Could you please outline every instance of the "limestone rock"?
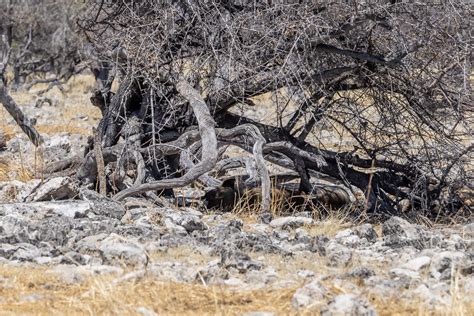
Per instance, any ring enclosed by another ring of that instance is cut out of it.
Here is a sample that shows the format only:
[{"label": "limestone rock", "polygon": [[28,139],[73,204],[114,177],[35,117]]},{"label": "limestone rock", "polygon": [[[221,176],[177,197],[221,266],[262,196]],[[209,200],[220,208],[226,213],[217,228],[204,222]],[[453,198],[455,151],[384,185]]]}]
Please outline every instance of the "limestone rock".
[{"label": "limestone rock", "polygon": [[443,251],[443,252],[436,254],[432,259],[430,267],[430,272],[431,276],[437,280],[447,280],[451,278],[452,272],[456,272],[458,270],[463,266],[467,265],[470,261],[465,253],[458,251]]},{"label": "limestone rock", "polygon": [[363,238],[370,242],[374,242],[377,240],[377,236],[378,237],[376,232],[372,225],[368,223],[366,223],[355,228],[355,231],[357,235],[358,236],[362,239]]},{"label": "limestone rock", "polygon": [[72,198],[78,194],[78,190],[71,179],[67,177],[58,177],[49,179],[42,183],[26,198],[26,202],[38,201],[42,201],[61,200]]},{"label": "limestone rock", "polygon": [[331,266],[344,266],[348,265],[352,257],[352,252],[349,248],[334,241],[330,241],[326,247],[326,253],[328,260],[328,264]]},{"label": "limestone rock", "polygon": [[401,268],[410,270],[415,271],[417,272],[430,265],[431,259],[430,257],[426,256],[420,256],[409,261],[402,265]]},{"label": "limestone rock", "polygon": [[426,246],[428,237],[425,231],[420,227],[416,225],[412,224],[405,220],[399,217],[393,216],[382,225],[382,230],[384,238],[384,244],[393,248],[399,248],[408,246],[412,246],[418,249],[422,249]]},{"label": "limestone rock", "polygon": [[312,225],[314,223],[313,219],[305,217],[301,217],[289,216],[287,217],[282,217],[274,219],[270,222],[270,226],[274,228],[288,229],[289,228],[296,228],[308,225]]},{"label": "limestone rock", "polygon": [[337,296],[330,302],[328,306],[321,311],[321,316],[328,316],[335,315],[333,316],[344,315],[355,315],[374,316],[378,314],[373,307],[368,303],[366,299],[357,296],[353,294],[343,294]]},{"label": "limestone rock", "polygon": [[297,309],[302,308],[310,308],[311,306],[320,305],[323,301],[328,293],[328,291],[320,282],[320,280],[315,280],[298,289],[293,296],[292,300],[292,304],[293,308]]}]

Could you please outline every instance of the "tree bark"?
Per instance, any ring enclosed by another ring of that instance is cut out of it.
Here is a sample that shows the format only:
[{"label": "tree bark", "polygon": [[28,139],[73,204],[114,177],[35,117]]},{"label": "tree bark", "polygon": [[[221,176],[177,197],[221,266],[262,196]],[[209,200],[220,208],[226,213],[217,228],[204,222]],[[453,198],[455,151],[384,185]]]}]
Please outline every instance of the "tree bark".
[{"label": "tree bark", "polygon": [[35,146],[38,146],[44,142],[41,136],[28,120],[16,103],[11,97],[8,92],[2,81],[0,81],[0,103],[2,103],[5,108],[10,114],[14,119],[15,121],[26,134]]}]

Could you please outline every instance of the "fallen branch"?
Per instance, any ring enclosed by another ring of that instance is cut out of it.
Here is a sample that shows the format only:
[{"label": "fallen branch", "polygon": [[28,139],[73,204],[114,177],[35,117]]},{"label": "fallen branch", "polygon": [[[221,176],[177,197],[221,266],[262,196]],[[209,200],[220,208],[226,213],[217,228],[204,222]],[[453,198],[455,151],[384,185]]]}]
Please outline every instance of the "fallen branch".
[{"label": "fallen branch", "polygon": [[101,137],[100,133],[94,128],[94,150],[96,158],[96,162],[98,177],[99,191],[100,195],[105,196],[107,192],[106,188],[106,184],[105,165],[103,154],[102,152]]},{"label": "fallen branch", "polygon": [[35,146],[38,146],[44,142],[41,136],[37,131],[32,125],[28,119],[23,113],[16,103],[11,97],[8,93],[6,88],[0,79],[0,103],[2,103],[5,108],[10,114],[14,119],[15,121],[28,137]]},{"label": "fallen branch", "polygon": [[176,86],[178,91],[189,103],[197,120],[202,143],[202,154],[201,161],[189,170],[186,174],[179,178],[173,179],[167,179],[143,184],[129,188],[120,192],[114,196],[114,200],[121,200],[129,196],[151,191],[178,187],[182,187],[191,183],[205,173],[211,171],[214,167],[217,161],[218,156],[217,145],[217,141],[215,129],[215,123],[206,104],[198,91],[193,88],[189,83],[181,80]]}]

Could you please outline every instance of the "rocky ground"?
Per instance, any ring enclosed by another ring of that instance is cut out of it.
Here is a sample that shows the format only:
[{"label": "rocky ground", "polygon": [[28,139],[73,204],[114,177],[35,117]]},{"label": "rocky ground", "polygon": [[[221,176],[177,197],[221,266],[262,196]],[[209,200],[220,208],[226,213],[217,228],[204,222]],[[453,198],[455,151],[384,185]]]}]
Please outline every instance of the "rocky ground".
[{"label": "rocky ground", "polygon": [[[211,212],[201,207],[179,207],[165,201],[159,203],[137,198],[128,198],[121,204],[100,196],[94,191],[78,188],[72,179],[66,176],[42,180],[41,173],[33,168],[38,160],[34,150],[23,135],[10,132],[0,153],[0,161],[3,165],[3,180],[0,186],[0,314],[125,314],[148,315],[175,314],[224,314],[257,315],[310,314],[320,312],[324,315],[450,314],[467,315],[474,312],[474,243],[474,224],[432,225],[409,222],[396,216],[377,224],[357,222],[336,212],[325,219],[320,219],[306,212],[274,217],[268,224],[258,223],[255,216],[246,212],[239,214]],[[81,131],[96,122],[96,111],[89,115],[69,114],[68,128],[59,131],[49,124],[49,129],[44,128],[46,145],[40,159],[51,161],[69,157],[82,150],[86,137]],[[48,105],[40,110],[31,105],[24,105],[25,112],[38,117],[46,127],[60,112],[64,121],[64,105],[53,108]],[[0,128],[14,130],[11,120],[2,113]]]}]

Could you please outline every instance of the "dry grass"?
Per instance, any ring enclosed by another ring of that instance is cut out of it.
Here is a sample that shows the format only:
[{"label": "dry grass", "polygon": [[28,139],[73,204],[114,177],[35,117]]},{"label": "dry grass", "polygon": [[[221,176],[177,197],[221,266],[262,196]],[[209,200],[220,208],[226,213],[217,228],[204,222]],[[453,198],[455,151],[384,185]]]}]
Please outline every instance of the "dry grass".
[{"label": "dry grass", "polygon": [[[464,296],[458,278],[453,279],[451,293],[453,299],[449,306],[433,306],[419,297],[403,296],[403,292],[393,297],[384,296],[364,286],[363,281],[351,280],[340,282],[331,278],[323,282],[329,293],[324,301],[316,303],[313,309],[296,311],[291,307],[291,300],[296,290],[302,283],[282,288],[269,288],[254,290],[237,290],[223,286],[208,286],[197,284],[163,282],[151,277],[117,283],[117,275],[96,276],[86,279],[81,283],[66,283],[53,274],[47,272],[45,268],[29,267],[25,274],[25,268],[0,266],[0,307],[1,315],[127,315],[139,315],[138,308],[145,308],[161,315],[241,315],[247,312],[256,311],[274,312],[279,315],[313,315],[318,313],[318,309],[327,304],[333,296],[352,292],[345,284],[354,284],[359,287],[380,315],[470,315],[474,308],[474,303]],[[294,274],[299,268],[312,270],[318,275],[332,273],[324,261],[305,258],[284,259],[270,256],[266,259],[273,263],[278,272],[285,270]],[[332,272],[342,273],[347,267],[337,271],[333,267]],[[379,273],[383,273],[383,266],[376,268]]]},{"label": "dry grass", "polygon": [[[80,75],[71,79],[64,87],[64,95],[58,88],[54,88],[44,95],[57,101],[57,106],[44,105],[41,109],[34,108],[34,104],[37,97],[36,92],[46,88],[47,84],[40,84],[36,86],[28,92],[23,91],[11,92],[11,96],[19,105],[29,118],[35,117],[37,112],[43,113],[38,116],[36,128],[41,135],[56,135],[62,133],[85,135],[87,136],[92,134],[91,126],[96,125],[101,116],[100,110],[92,106],[89,99],[89,91],[93,88],[94,80],[91,75]],[[5,157],[0,162],[0,181],[7,181],[14,180],[27,181],[32,179],[41,177],[43,164],[41,157],[41,149],[27,153],[23,156],[17,157]],[[6,136],[7,142],[18,135],[24,135],[21,130],[12,120],[8,112],[0,105],[0,131]]]},{"label": "dry grass", "polygon": [[[38,119],[36,127],[41,134],[53,135],[64,132],[74,134],[87,135],[91,135],[91,126],[96,125],[101,116],[100,110],[92,106],[89,99],[89,92],[93,88],[94,80],[91,75],[79,75],[72,78],[64,87],[64,94],[56,87],[43,95],[57,101],[57,106],[44,105],[42,109],[35,109],[34,104],[37,97],[37,92],[46,88],[48,84],[38,84],[34,88],[27,92],[23,91],[11,92],[12,98],[16,101],[29,117],[32,117],[37,111],[41,111],[47,114],[44,118],[41,115]],[[6,110],[0,106],[0,129],[5,133],[8,140],[18,135],[21,131],[16,124],[10,122],[11,118]]]},{"label": "dry grass", "polygon": [[[0,304],[1,315],[82,315],[86,314],[95,315],[138,315],[137,308],[142,307],[152,310],[162,315],[239,315],[246,312],[255,311],[269,311],[290,314],[294,313],[291,309],[291,298],[294,293],[295,289],[264,290],[248,291],[235,291],[228,288],[190,284],[164,283],[148,278],[138,281],[131,281],[113,285],[113,276],[93,277],[80,284],[66,284],[44,270],[39,268],[30,268],[28,273],[24,273],[24,268],[1,267],[0,273],[3,277],[1,281],[0,296],[4,299]],[[37,300],[28,299],[36,296]]]},{"label": "dry grass", "polygon": [[35,172],[28,168],[22,160],[18,161],[3,159],[0,162],[0,181],[8,181],[17,180],[25,182],[35,178]]}]

